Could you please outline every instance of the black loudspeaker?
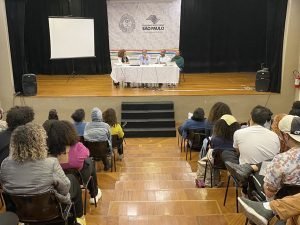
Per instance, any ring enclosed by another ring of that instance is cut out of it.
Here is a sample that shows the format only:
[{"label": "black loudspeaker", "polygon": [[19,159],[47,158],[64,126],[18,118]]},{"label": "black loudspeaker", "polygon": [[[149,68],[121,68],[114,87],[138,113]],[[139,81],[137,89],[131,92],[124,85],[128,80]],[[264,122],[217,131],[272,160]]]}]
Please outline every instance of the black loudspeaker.
[{"label": "black loudspeaker", "polygon": [[26,96],[33,96],[37,94],[37,82],[36,75],[34,74],[23,74],[22,79],[22,83],[23,95]]},{"label": "black loudspeaker", "polygon": [[256,91],[261,92],[267,92],[269,91],[270,81],[270,74],[268,70],[266,69],[261,70],[257,71],[256,78],[255,86],[256,90]]}]

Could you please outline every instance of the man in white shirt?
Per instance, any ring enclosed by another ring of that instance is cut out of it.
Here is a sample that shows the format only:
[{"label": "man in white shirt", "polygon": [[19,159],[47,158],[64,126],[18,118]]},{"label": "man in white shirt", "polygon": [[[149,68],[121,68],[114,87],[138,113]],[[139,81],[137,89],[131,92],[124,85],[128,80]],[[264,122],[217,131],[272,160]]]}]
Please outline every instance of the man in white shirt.
[{"label": "man in white shirt", "polygon": [[156,64],[166,64],[166,63],[171,61],[170,56],[169,58],[166,54],[166,50],[164,49],[162,50],[161,51],[159,56],[157,56],[156,60]]}]

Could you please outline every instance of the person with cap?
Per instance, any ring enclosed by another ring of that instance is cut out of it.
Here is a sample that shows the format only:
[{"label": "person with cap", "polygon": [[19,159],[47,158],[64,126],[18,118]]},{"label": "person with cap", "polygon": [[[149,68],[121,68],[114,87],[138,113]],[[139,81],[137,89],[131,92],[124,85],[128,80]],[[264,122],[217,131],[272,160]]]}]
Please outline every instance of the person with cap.
[{"label": "person with cap", "polygon": [[205,127],[205,114],[203,109],[202,108],[197,108],[193,113],[193,117],[192,115],[191,119],[187,119],[179,128],[178,126],[178,131],[180,135],[184,138],[187,138],[187,131],[190,129],[204,129]]},{"label": "person with cap", "polygon": [[[91,117],[92,121],[86,124],[84,131],[84,140],[87,141],[92,142],[107,141],[109,145],[109,151],[110,149],[109,155],[113,154],[112,153],[112,147],[111,138],[110,127],[108,123],[103,122],[102,111],[98,108],[96,107],[92,109]],[[110,167],[110,165],[106,162],[102,162],[106,165],[104,165],[104,170],[107,171]]]}]

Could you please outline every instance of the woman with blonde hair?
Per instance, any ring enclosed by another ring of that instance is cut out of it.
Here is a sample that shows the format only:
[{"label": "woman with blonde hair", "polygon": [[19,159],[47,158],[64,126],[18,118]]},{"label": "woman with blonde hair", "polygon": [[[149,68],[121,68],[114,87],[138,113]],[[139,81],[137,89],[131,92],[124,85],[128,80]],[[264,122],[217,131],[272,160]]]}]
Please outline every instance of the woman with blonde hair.
[{"label": "woman with blonde hair", "polygon": [[[53,157],[47,157],[48,151],[46,139],[47,137],[46,133],[42,126],[32,123],[27,123],[16,128],[12,133],[10,147],[10,155],[2,162],[0,178],[4,191],[10,194],[15,194],[28,195],[44,193],[53,190],[59,201],[65,204],[69,204],[73,200],[76,210],[76,215],[80,218],[83,214],[80,185],[74,176],[66,176],[57,159]],[[10,201],[9,198],[5,198],[6,201]]]}]

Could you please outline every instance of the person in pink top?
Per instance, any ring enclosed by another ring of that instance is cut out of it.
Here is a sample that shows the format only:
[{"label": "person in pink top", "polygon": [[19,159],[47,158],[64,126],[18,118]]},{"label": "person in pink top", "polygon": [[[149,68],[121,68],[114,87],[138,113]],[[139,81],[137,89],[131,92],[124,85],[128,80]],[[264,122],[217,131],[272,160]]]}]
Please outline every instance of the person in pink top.
[{"label": "person in pink top", "polygon": [[[78,138],[76,130],[74,126],[71,122],[62,120],[61,121],[53,120],[47,120],[43,126],[47,130],[48,136],[48,142],[51,141],[52,144],[48,146],[49,154],[58,158],[59,162],[65,173],[69,173],[70,169],[75,169],[80,171],[83,180],[88,180],[89,176],[92,176],[94,181],[89,183],[88,187],[91,198],[89,203],[94,204],[94,196],[97,202],[101,197],[101,190],[98,188],[96,170],[93,161],[89,156],[90,155],[89,151],[82,143],[78,141]],[[52,140],[49,140],[50,136]]]}]

